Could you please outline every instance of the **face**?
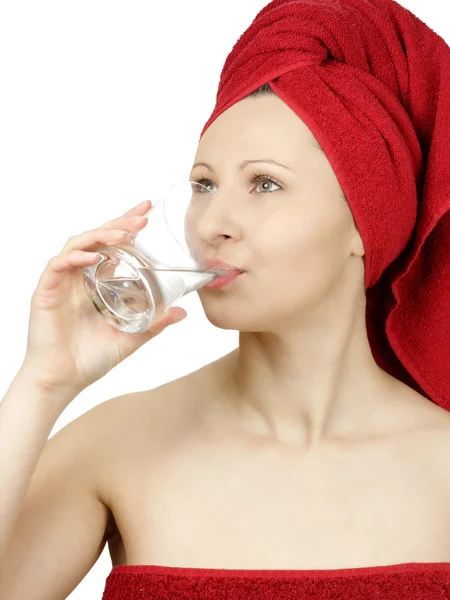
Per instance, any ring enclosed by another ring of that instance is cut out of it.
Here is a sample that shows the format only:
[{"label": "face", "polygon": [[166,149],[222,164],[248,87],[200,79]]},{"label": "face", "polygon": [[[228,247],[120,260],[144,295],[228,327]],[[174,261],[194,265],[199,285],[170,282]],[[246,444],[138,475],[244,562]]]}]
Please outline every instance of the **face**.
[{"label": "face", "polygon": [[[341,188],[326,155],[312,145],[314,135],[293,110],[274,94],[246,98],[231,107],[216,119],[206,131],[200,141],[194,161],[207,163],[211,168],[196,165],[190,175],[191,181],[198,181],[218,194],[219,200],[212,194],[207,195],[212,201],[197,224],[197,234],[204,256],[224,261],[245,271],[230,283],[215,289],[201,288],[198,293],[208,320],[217,327],[242,331],[275,331],[301,321],[338,286],[356,255],[361,262],[364,250],[350,210],[342,197]],[[244,160],[271,159],[286,166],[264,163],[252,163],[240,168]],[[361,276],[361,263],[357,269]]]}]

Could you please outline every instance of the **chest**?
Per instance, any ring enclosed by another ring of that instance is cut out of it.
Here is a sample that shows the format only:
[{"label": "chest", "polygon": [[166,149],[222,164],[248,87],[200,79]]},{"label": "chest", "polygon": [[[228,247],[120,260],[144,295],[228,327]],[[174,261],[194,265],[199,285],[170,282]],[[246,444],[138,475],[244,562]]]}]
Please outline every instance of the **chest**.
[{"label": "chest", "polygon": [[328,569],[411,562],[450,562],[450,524],[448,488],[436,469],[406,453],[396,452],[387,446],[382,450],[351,449],[314,458],[263,450],[244,453],[232,445],[208,446],[191,441],[151,463],[136,455],[133,469],[116,469],[112,508],[118,532],[109,545],[114,564],[153,564],[196,567],[264,569]]}]

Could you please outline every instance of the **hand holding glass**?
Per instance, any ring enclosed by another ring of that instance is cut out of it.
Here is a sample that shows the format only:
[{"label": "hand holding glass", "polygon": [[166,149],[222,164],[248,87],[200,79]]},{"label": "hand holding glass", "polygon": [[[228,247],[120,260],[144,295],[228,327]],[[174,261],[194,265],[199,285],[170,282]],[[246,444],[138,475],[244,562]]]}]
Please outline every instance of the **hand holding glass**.
[{"label": "hand holding glass", "polygon": [[177,300],[188,293],[198,289],[230,271],[224,267],[211,268],[212,257],[206,257],[208,243],[199,237],[197,227],[201,221],[204,227],[211,201],[221,201],[217,194],[199,183],[188,181],[178,183],[171,187],[165,197],[156,203],[145,215],[149,219],[147,224],[131,241],[113,246],[106,246],[97,250],[101,256],[100,263],[84,268],[84,281],[86,290],[97,311],[114,327],[127,333],[140,333],[145,331]]}]

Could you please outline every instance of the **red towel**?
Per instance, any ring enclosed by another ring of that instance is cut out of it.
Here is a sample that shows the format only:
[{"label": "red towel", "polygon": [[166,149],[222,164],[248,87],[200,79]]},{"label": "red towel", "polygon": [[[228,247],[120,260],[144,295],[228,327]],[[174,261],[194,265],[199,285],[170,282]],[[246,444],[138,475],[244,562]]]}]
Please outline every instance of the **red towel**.
[{"label": "red towel", "polygon": [[392,0],[274,0],[261,10],[233,47],[222,69],[215,107],[200,136],[222,112],[265,83],[304,121],[322,146],[346,196],[365,247],[365,285],[367,301],[366,319],[368,335],[374,359],[380,367],[445,409],[450,409],[450,48],[436,33],[409,11]]},{"label": "red towel", "polygon": [[360,600],[364,599],[393,600],[450,600],[450,563],[408,563],[396,565],[350,569],[289,571],[271,570],[232,570],[185,568],[144,565],[131,565],[114,567],[107,578],[102,600],[330,600]]}]

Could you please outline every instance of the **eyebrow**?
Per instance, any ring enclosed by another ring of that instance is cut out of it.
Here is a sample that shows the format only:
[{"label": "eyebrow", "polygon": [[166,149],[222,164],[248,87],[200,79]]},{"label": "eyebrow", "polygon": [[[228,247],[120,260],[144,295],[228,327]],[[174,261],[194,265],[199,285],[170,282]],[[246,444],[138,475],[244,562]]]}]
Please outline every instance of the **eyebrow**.
[{"label": "eyebrow", "polygon": [[[272,159],[255,159],[251,160],[245,160],[239,165],[239,169],[242,170],[248,165],[254,163],[267,163],[276,165],[284,168],[291,171],[291,172],[296,173],[294,170],[287,166]],[[207,163],[203,162],[197,162],[193,165],[192,170],[198,166],[203,166],[214,172],[214,168]]]}]

